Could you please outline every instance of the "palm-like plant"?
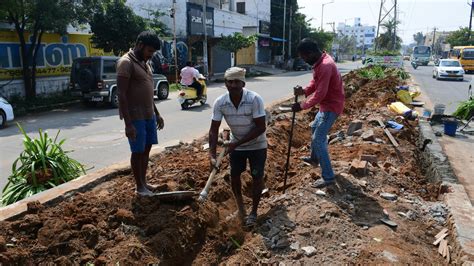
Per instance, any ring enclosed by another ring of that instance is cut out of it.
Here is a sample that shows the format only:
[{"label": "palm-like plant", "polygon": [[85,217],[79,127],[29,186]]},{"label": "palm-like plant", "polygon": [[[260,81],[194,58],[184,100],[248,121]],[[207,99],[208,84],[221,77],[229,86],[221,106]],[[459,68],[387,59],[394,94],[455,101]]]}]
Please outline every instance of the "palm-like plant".
[{"label": "palm-like plant", "polygon": [[39,130],[39,139],[31,139],[19,124],[17,124],[24,137],[23,144],[25,149],[14,162],[12,166],[12,174],[8,177],[8,181],[3,190],[3,194],[1,200],[3,205],[8,205],[27,197],[69,181],[85,173],[84,166],[67,155],[68,151],[64,151],[62,147],[66,139],[58,141],[59,129],[54,139],[50,138],[47,133]]},{"label": "palm-like plant", "polygon": [[393,42],[395,30],[396,28],[400,23],[399,21],[394,21],[396,20],[392,19],[380,25],[385,29],[385,32],[379,35],[379,36],[376,40],[378,49],[395,50],[399,50],[401,47],[401,43],[402,41],[400,37],[396,36],[395,39],[395,43]]}]

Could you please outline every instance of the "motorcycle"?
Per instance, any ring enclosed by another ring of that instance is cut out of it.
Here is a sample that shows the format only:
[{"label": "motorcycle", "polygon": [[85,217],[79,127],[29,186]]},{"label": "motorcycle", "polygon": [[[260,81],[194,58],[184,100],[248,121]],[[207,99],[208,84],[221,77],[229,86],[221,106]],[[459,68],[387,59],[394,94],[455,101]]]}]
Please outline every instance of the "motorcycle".
[{"label": "motorcycle", "polygon": [[206,104],[207,98],[207,92],[206,77],[204,77],[201,73],[198,80],[202,87],[202,93],[201,97],[197,97],[197,92],[195,88],[191,87],[183,86],[180,90],[178,96],[178,101],[181,106],[182,110],[187,110],[191,106],[199,102],[202,105]]},{"label": "motorcycle", "polygon": [[418,65],[416,61],[412,61],[411,64],[414,69],[417,69]]}]

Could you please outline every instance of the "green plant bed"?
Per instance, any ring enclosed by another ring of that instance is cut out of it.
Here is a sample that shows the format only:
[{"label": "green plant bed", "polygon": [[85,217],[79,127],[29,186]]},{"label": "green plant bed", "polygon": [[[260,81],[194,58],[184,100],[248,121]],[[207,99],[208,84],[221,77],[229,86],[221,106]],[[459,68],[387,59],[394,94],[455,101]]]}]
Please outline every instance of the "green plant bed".
[{"label": "green plant bed", "polygon": [[458,107],[454,113],[452,114],[456,117],[460,119],[469,120],[474,113],[474,99],[472,100],[468,100],[460,103]]},{"label": "green plant bed", "polygon": [[3,190],[2,200],[1,198],[2,205],[8,205],[43,191],[74,179],[85,173],[83,165],[68,156],[69,151],[65,151],[62,147],[65,142],[65,139],[58,141],[59,129],[54,139],[48,136],[47,132],[39,131],[39,138],[35,139],[31,139],[26,133],[21,126],[17,123],[18,127],[24,137],[23,144],[25,149],[14,162],[12,166],[12,174],[8,177],[8,181]]}]

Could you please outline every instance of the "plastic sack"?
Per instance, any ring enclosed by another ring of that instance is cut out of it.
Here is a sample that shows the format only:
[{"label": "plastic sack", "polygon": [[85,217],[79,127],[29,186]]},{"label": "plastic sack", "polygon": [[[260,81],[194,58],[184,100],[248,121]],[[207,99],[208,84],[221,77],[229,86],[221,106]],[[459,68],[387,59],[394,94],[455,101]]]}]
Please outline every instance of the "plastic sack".
[{"label": "plastic sack", "polygon": [[389,110],[397,114],[402,115],[404,116],[406,113],[411,112],[411,109],[406,106],[406,105],[401,102],[395,102],[388,105]]},{"label": "plastic sack", "polygon": [[410,104],[413,100],[412,96],[411,96],[410,92],[409,92],[405,90],[400,90],[397,92],[397,96],[399,100],[405,104]]}]

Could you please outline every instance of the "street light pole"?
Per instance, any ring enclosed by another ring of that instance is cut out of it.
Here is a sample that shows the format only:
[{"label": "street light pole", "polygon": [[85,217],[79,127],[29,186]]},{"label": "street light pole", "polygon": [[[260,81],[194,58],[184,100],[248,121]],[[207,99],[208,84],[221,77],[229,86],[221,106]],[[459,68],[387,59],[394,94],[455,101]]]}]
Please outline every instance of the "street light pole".
[{"label": "street light pole", "polygon": [[323,31],[324,19],[324,6],[328,4],[334,3],[334,0],[333,1],[325,3],[322,4],[322,8],[321,21],[320,31]]}]

